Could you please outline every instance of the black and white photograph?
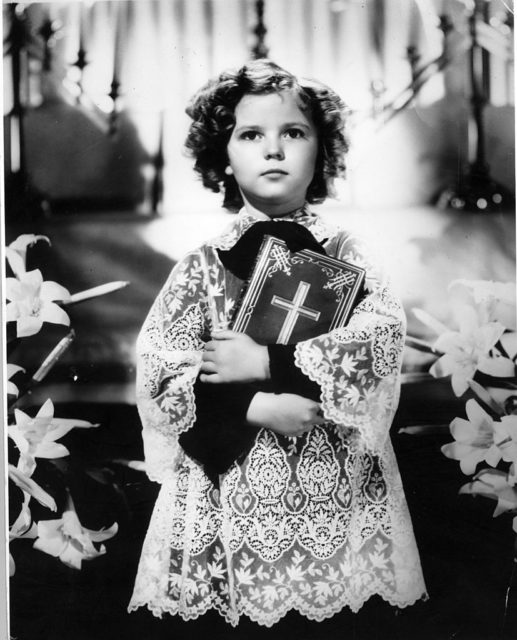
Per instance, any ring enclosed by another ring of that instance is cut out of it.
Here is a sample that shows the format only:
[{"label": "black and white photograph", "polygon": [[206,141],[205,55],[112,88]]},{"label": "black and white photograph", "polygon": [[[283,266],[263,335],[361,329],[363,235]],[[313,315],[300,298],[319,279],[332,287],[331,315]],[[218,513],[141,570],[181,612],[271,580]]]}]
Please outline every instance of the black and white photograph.
[{"label": "black and white photograph", "polygon": [[89,0],[4,2],[2,6],[3,44],[2,341],[5,501],[3,590],[0,635],[10,640],[515,640],[517,636],[517,369],[514,0]]}]

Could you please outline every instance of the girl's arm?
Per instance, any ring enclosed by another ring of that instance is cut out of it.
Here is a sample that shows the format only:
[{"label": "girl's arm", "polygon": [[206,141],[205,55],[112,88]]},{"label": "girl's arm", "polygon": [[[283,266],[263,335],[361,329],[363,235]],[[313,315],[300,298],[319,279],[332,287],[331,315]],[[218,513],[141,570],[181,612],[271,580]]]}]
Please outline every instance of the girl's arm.
[{"label": "girl's arm", "polygon": [[199,252],[192,252],[175,266],[152,306],[140,332],[137,342],[137,377],[136,398],[143,429],[143,439],[147,473],[152,480],[162,482],[174,469],[181,451],[178,441],[179,436],[190,429],[195,422],[196,412],[194,386],[199,371],[204,343],[202,339],[207,332],[202,303],[204,295],[203,273],[200,262]]},{"label": "girl's arm", "polygon": [[320,396],[320,387],[306,376],[294,365],[295,345],[282,345],[276,344],[265,346],[260,345],[247,335],[227,330],[212,333],[212,340],[206,344],[202,359],[200,380],[209,384],[234,383],[261,383],[270,380],[270,387],[276,393],[288,393],[295,394],[318,401]]}]

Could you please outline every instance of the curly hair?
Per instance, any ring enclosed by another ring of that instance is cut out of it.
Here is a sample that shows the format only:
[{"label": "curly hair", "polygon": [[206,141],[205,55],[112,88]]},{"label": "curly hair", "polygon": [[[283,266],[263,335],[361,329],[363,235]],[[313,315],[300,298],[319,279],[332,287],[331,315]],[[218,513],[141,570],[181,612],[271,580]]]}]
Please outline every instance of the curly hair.
[{"label": "curly hair", "polygon": [[236,212],[244,205],[235,177],[224,174],[228,163],[227,148],[235,123],[235,108],[245,94],[259,95],[290,90],[299,98],[301,110],[309,112],[318,134],[318,148],[314,177],[308,188],[306,198],[309,203],[320,203],[333,194],[333,179],[345,174],[344,157],[349,147],[345,134],[345,105],[339,96],[328,87],[315,81],[300,80],[270,60],[260,59],[252,61],[236,71],[225,71],[202,87],[193,97],[187,107],[186,112],[192,120],[185,143],[186,150],[195,160],[194,169],[201,177],[204,186],[215,192],[224,191],[223,207]]}]

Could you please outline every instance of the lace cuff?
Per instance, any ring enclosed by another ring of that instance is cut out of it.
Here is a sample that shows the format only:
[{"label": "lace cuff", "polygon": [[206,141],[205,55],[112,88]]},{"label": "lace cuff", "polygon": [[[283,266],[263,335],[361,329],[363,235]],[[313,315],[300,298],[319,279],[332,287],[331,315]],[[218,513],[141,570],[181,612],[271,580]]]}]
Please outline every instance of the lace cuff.
[{"label": "lace cuff", "polygon": [[400,306],[384,289],[372,295],[357,307],[348,326],[296,345],[295,352],[295,363],[312,380],[321,386],[321,398],[324,417],[339,426],[358,430],[362,441],[371,452],[382,451],[398,403],[400,386],[400,371],[405,330],[404,314]]}]

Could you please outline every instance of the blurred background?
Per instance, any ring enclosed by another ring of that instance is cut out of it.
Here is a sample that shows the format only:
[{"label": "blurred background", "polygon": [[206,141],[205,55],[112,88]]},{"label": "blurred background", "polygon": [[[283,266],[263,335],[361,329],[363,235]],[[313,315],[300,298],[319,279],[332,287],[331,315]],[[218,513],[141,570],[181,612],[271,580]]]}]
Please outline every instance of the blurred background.
[{"label": "blurred background", "polygon": [[[351,148],[346,179],[336,184],[336,197],[315,208],[331,222],[365,236],[383,260],[406,310],[410,335],[428,341],[434,336],[412,313],[419,307],[453,328],[455,301],[448,296],[448,284],[455,279],[515,281],[514,21],[512,0],[71,0],[67,2],[3,3],[5,243],[24,233],[44,234],[52,243],[39,242],[27,253],[27,265],[75,293],[113,280],[130,282],[123,290],[67,308],[76,338],[41,384],[17,402],[31,414],[50,396],[62,415],[100,422],[103,428],[69,438],[66,444],[85,469],[97,470],[74,484],[76,505],[85,525],[108,526],[116,515],[121,528],[106,557],[92,562],[80,573],[48,563],[56,561],[19,543],[12,587],[13,635],[22,638],[98,640],[121,632],[127,638],[193,637],[178,621],[161,625],[125,613],[138,556],[157,488],[139,472],[105,465],[115,458],[142,459],[139,421],[134,405],[135,339],[148,310],[175,262],[188,250],[220,232],[232,218],[221,207],[221,195],[204,191],[182,149],[188,126],[185,108],[190,97],[210,76],[265,55],[298,75],[317,78],[334,88],[348,104]],[[491,520],[492,505],[459,501],[456,493],[465,476],[438,449],[448,438],[447,422],[464,410],[464,403],[452,395],[449,381],[429,377],[430,355],[406,347],[401,405],[393,430],[410,425],[439,425],[442,431],[417,439],[397,435],[394,440],[432,599],[398,638],[450,638],[480,640],[498,637],[513,554],[511,527]],[[12,358],[30,377],[69,328],[46,323],[38,334],[16,345]],[[319,638],[285,624],[278,637]],[[325,638],[342,637],[338,622],[325,626]],[[208,623],[210,637],[228,637]],[[50,466],[41,486],[52,486]]]},{"label": "blurred background", "polygon": [[[217,232],[229,221],[218,194],[205,191],[182,150],[189,121],[184,109],[191,95],[208,79],[227,67],[238,67],[252,57],[268,56],[300,76],[315,77],[333,87],[348,103],[351,146],[347,179],[337,183],[337,197],[319,208],[331,221],[363,234],[383,258],[407,309],[410,333],[425,338],[425,327],[415,322],[410,309],[420,306],[446,321],[451,312],[446,285],[455,278],[513,280],[515,271],[513,10],[507,1],[407,0],[279,0],[260,2],[249,0],[124,0],[115,2],[4,3],[4,124],[7,242],[21,232],[46,233],[53,247],[39,246],[28,257],[41,264],[45,279],[55,279],[73,292],[111,280],[125,280],[131,283],[124,291],[71,309],[78,338],[57,368],[77,382],[103,377],[124,383],[132,381],[134,339],[152,301],[174,262],[186,251]],[[412,351],[405,358],[406,371],[420,370],[426,361]],[[37,360],[48,347],[40,337],[29,353]],[[66,366],[73,362],[75,371],[66,373]]]}]

